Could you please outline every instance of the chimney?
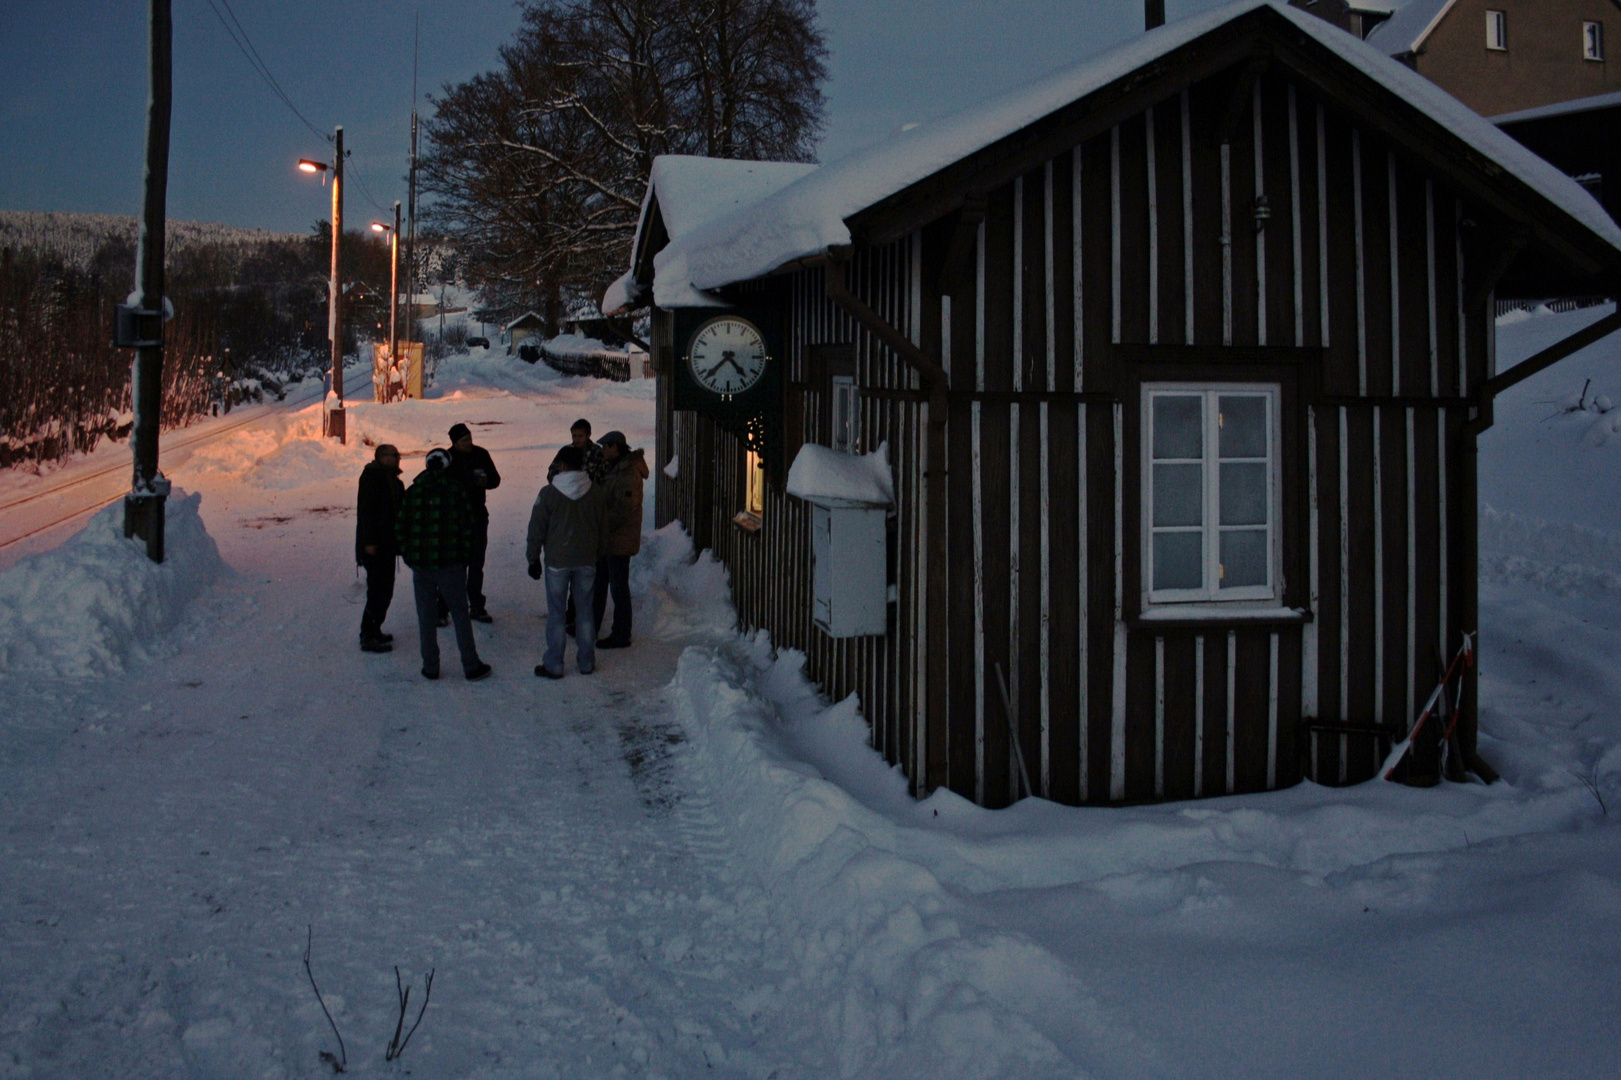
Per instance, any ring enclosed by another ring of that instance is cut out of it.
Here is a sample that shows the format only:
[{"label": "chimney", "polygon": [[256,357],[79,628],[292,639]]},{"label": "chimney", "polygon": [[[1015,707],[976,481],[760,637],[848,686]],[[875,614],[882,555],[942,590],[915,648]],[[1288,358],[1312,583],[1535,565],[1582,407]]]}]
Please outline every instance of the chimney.
[{"label": "chimney", "polygon": [[1145,0],[1145,18],[1146,30],[1152,30],[1165,24],[1165,7],[1164,0]]}]

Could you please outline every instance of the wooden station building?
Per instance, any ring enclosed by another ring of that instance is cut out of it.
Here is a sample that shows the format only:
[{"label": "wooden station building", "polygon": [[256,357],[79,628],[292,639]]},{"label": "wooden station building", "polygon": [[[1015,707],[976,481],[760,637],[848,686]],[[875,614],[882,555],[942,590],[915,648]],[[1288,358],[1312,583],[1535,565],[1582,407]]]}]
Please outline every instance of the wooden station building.
[{"label": "wooden station building", "polygon": [[[1616,315],[1503,374],[1494,367],[1494,298],[1613,292],[1621,266],[1621,230],[1575,183],[1399,63],[1316,18],[1264,0],[1248,0],[1154,30],[1112,52],[827,167],[662,159],[655,167],[630,269],[608,292],[605,310],[651,306],[658,390],[657,511],[727,563],[740,623],[807,655],[807,673],[835,698],[857,693],[876,748],[906,770],[919,794],[945,785],[987,807],[1020,797],[1015,730],[1034,793],[1066,804],[1142,802],[1365,780],[1408,727],[1477,616],[1475,437],[1490,423],[1493,394],[1621,325]],[[789,468],[808,443],[864,455],[883,449],[893,492],[882,510],[880,623],[857,636],[834,636],[825,612],[834,511],[787,492]],[[1466,761],[1489,777],[1474,751],[1475,684],[1464,680],[1460,730]],[[1415,777],[1435,770],[1434,748],[1412,760]]]}]

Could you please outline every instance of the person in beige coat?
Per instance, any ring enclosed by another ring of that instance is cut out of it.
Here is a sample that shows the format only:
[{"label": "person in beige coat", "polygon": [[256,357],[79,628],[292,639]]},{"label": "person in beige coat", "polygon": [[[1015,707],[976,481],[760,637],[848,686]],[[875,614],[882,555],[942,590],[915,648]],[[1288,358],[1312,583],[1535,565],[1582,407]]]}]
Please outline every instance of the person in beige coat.
[{"label": "person in beige coat", "polygon": [[650,473],[642,449],[631,450],[622,432],[611,431],[601,437],[603,468],[601,484],[607,496],[607,554],[598,562],[593,600],[594,625],[601,628],[610,595],[614,606],[612,631],[596,643],[599,649],[627,648],[632,642],[632,604],[629,583],[630,561],[640,550],[642,529],[644,483]]}]

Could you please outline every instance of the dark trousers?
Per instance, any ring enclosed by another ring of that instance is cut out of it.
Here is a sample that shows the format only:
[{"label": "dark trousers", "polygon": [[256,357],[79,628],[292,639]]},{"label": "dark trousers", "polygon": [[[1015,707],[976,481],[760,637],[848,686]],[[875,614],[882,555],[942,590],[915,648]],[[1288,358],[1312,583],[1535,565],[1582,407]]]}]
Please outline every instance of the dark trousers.
[{"label": "dark trousers", "polygon": [[466,591],[470,610],[483,611],[486,606],[486,597],[483,590],[485,565],[488,541],[489,520],[487,511],[480,509],[475,512],[472,527],[472,537],[466,576]]},{"label": "dark trousers", "polygon": [[440,669],[440,654],[437,636],[437,611],[441,601],[448,607],[465,674],[480,667],[481,661],[476,650],[466,593],[466,566],[458,565],[434,570],[413,569],[413,582],[424,670],[437,675]]},{"label": "dark trousers", "polygon": [[367,590],[360,631],[362,640],[381,633],[382,625],[391,603],[396,577],[396,558],[393,551],[380,550],[374,554],[362,557],[360,564],[365,568],[367,576]]},{"label": "dark trousers", "polygon": [[[482,514],[475,514],[472,525],[469,559],[466,567],[465,590],[470,611],[485,611],[487,600],[483,592],[484,574],[488,540],[488,516],[486,512]],[[442,619],[448,612],[446,605],[441,601],[437,612]]]},{"label": "dark trousers", "polygon": [[632,605],[629,582],[631,556],[619,556],[609,555],[600,560],[597,566],[593,597],[594,625],[599,628],[604,627],[603,618],[610,595],[614,606],[612,629],[608,636],[616,642],[630,643],[632,636]]}]

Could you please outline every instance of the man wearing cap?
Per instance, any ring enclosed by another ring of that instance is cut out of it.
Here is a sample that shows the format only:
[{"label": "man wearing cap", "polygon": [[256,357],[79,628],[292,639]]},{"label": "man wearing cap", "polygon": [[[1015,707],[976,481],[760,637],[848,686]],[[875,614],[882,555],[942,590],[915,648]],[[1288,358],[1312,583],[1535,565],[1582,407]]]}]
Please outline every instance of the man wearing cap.
[{"label": "man wearing cap", "polygon": [[395,563],[398,552],[395,537],[395,520],[404,490],[400,479],[399,452],[392,444],[382,444],[375,448],[373,461],[364,468],[359,481],[357,504],[355,552],[357,564],[367,569],[367,591],[360,629],[361,651],[380,653],[391,652],[392,635],[382,632],[382,624],[391,603],[395,581]]},{"label": "man wearing cap", "polygon": [[483,590],[489,519],[485,493],[498,487],[501,479],[487,450],[474,444],[469,427],[459,422],[449,430],[451,473],[466,489],[472,508],[472,533],[467,565],[466,589],[471,619],[484,623],[494,621],[486,609],[486,599]]},{"label": "man wearing cap", "polygon": [[599,441],[602,448],[603,472],[601,483],[607,501],[607,554],[598,562],[593,600],[594,625],[601,629],[610,594],[614,605],[612,632],[597,641],[597,648],[611,649],[629,647],[632,637],[632,604],[629,585],[629,571],[632,557],[639,552],[641,540],[644,482],[650,473],[642,449],[630,450],[623,432],[609,431]]},{"label": "man wearing cap", "polygon": [[449,609],[466,678],[471,682],[487,677],[492,669],[479,658],[471,626],[466,591],[467,559],[471,544],[473,515],[471,503],[463,485],[450,473],[451,457],[446,449],[436,449],[427,454],[426,469],[417,476],[401,500],[395,530],[401,556],[413,572],[414,594],[418,619],[424,677],[433,681],[440,676],[437,609],[442,600]]}]

